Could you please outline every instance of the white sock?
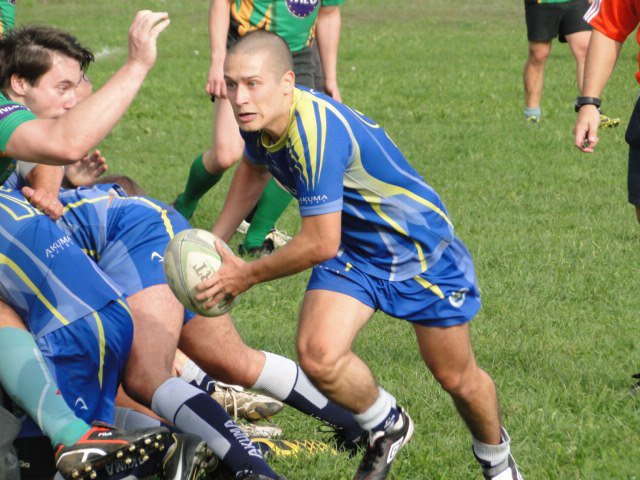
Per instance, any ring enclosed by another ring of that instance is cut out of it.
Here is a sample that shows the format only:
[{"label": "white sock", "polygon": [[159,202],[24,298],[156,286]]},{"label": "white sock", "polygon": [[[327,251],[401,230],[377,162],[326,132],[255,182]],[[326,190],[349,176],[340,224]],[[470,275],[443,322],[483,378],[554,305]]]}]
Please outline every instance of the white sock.
[{"label": "white sock", "polygon": [[359,414],[354,414],[355,419],[363,430],[370,431],[385,421],[389,415],[392,409],[396,409],[396,399],[388,392],[380,387],[377,388],[379,393],[378,397],[372,406],[364,412]]}]

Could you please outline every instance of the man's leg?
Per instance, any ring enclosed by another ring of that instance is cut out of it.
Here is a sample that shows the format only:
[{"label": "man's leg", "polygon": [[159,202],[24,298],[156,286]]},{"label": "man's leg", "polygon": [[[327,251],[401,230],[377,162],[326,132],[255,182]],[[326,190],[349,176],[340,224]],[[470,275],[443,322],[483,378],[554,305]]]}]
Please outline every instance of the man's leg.
[{"label": "man's leg", "polygon": [[541,114],[540,104],[542,92],[545,66],[551,51],[551,41],[540,41],[542,42],[529,41],[528,57],[525,63],[523,75],[525,94],[525,117],[529,118],[536,117],[539,121]]},{"label": "man's leg", "polygon": [[270,478],[278,478],[246,436],[234,423],[223,408],[213,399],[197,388],[172,375],[172,366],[183,317],[184,308],[173,295],[166,283],[146,288],[128,298],[134,321],[134,341],[125,374],[125,390],[132,398],[152,408],[153,412],[175,424],[182,431],[198,435],[204,439],[215,454],[238,476],[245,471],[264,475]]},{"label": "man's leg", "polygon": [[54,445],[60,444],[71,445],[77,442],[90,429],[89,425],[76,416],[59,393],[57,386],[33,338],[14,311],[3,302],[0,302],[0,367],[0,382],[9,396],[35,420]]},{"label": "man's leg", "polygon": [[353,340],[374,312],[373,308],[345,294],[324,290],[308,290],[305,296],[300,317],[297,345],[302,367],[318,388],[330,398],[354,413],[354,417],[362,429],[369,432],[369,446],[355,474],[355,480],[381,480],[387,478],[393,461],[400,448],[409,441],[413,433],[413,423],[407,414],[397,405],[394,397],[376,384],[372,373],[366,364],[351,351]]},{"label": "man's leg", "polygon": [[500,424],[496,389],[490,377],[476,365],[470,342],[468,324],[443,328],[414,325],[421,354],[427,366],[445,391],[450,394],[457,409],[475,438],[485,443],[497,445],[500,441]]},{"label": "man's leg", "polygon": [[569,45],[575,60],[576,66],[576,77],[578,92],[582,91],[583,80],[584,76],[584,65],[588,46],[591,34],[590,30],[573,33],[566,36],[566,40]]},{"label": "man's leg", "polygon": [[267,185],[259,200],[244,241],[243,247],[246,252],[251,253],[253,249],[258,249],[263,246],[264,241],[270,231],[275,228],[275,224],[278,219],[284,212],[293,199],[292,195],[281,187],[273,178]]},{"label": "man's leg", "polygon": [[299,366],[289,359],[273,353],[258,351],[247,346],[240,337],[229,314],[212,319],[196,315],[184,328],[180,340],[180,349],[206,372],[221,381],[261,391],[301,411],[338,427],[340,438],[348,442],[358,439],[363,432],[354,420],[351,413],[336,405],[321,394],[310,382]]},{"label": "man's leg", "polygon": [[221,179],[224,172],[240,159],[244,145],[228,99],[216,102],[214,111],[212,148],[207,150],[193,161],[188,179],[183,192],[177,198],[174,206],[185,218],[191,218],[201,197]]},{"label": "man's leg", "polygon": [[426,327],[414,324],[417,340],[423,360],[441,386],[451,397],[457,410],[473,435],[473,451],[483,469],[486,478],[503,478],[516,479],[520,478],[510,453],[510,444],[508,436],[500,424],[498,401],[495,385],[489,375],[477,366],[471,347],[468,323],[449,327]]},{"label": "man's leg", "polygon": [[361,413],[367,410],[375,401],[378,396],[378,388],[369,367],[351,350],[353,340],[375,311],[371,308],[346,295],[325,290],[309,290],[305,295],[300,316],[297,345],[301,366],[316,386],[335,402],[355,413]]}]

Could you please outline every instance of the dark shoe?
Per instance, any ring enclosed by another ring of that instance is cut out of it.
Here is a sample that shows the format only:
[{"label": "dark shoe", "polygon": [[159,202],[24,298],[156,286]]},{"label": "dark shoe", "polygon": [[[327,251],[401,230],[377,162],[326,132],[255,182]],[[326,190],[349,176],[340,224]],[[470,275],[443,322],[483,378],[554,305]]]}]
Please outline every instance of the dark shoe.
[{"label": "dark shoe", "polygon": [[172,434],[174,442],[168,449],[163,462],[164,480],[195,480],[205,473],[209,467],[209,463],[213,457],[213,452],[208,448],[206,443],[200,437],[190,434]]},{"label": "dark shoe", "polygon": [[413,435],[414,427],[412,420],[402,408],[398,407],[403,423],[401,427],[397,430],[392,430],[376,432],[371,432],[369,438],[369,445],[354,477],[354,480],[383,480],[388,477],[392,463],[400,449],[407,444]]},{"label": "dark shoe", "polygon": [[68,480],[94,479],[98,477],[98,471],[118,462],[122,462],[126,465],[130,465],[137,461],[139,465],[149,460],[149,454],[158,451],[162,451],[170,433],[165,427],[160,427],[126,431],[99,424],[95,424],[75,445],[67,446],[61,444],[56,448],[55,459],[56,469]]},{"label": "dark shoe", "polygon": [[640,393],[640,373],[639,373],[632,375],[632,379],[633,378],[639,381],[634,385],[632,387],[632,394],[634,395],[638,395],[636,394]]},{"label": "dark shoe", "polygon": [[271,254],[275,249],[273,241],[270,239],[265,239],[261,246],[253,247],[247,249],[241,244],[238,248],[238,252],[241,257],[256,259]]},{"label": "dark shoe", "polygon": [[348,452],[350,456],[354,456],[368,447],[368,432],[363,431],[361,435],[354,439],[348,438],[342,428],[327,424],[318,427],[318,431],[325,433],[332,433],[334,441],[335,441],[337,450]]}]

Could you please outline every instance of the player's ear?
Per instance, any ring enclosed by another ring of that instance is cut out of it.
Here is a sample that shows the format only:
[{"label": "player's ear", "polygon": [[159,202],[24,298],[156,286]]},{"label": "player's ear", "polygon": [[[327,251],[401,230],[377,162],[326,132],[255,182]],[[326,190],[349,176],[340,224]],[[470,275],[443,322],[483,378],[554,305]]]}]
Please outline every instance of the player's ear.
[{"label": "player's ear", "polygon": [[11,77],[10,82],[11,88],[17,95],[21,96],[25,96],[25,87],[28,81],[14,73]]},{"label": "player's ear", "polygon": [[292,91],[294,87],[295,83],[295,73],[290,70],[286,72],[282,78],[282,82],[286,92],[288,93]]}]

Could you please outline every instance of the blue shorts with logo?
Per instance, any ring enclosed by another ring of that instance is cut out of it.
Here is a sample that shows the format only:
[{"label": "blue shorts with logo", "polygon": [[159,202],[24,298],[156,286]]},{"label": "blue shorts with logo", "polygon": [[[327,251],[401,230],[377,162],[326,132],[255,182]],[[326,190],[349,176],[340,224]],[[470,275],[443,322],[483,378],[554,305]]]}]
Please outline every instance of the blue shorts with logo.
[{"label": "blue shorts with logo", "polygon": [[[111,279],[127,297],[133,295],[146,288],[167,283],[163,269],[164,253],[167,245],[173,236],[183,230],[191,228],[187,220],[172,207],[149,197],[128,197],[118,184],[105,184],[92,187],[67,190],[61,193],[60,199],[65,207],[65,213],[58,223],[88,254]],[[192,319],[195,313],[185,310],[184,321]]]},{"label": "blue shorts with logo", "polygon": [[356,299],[375,310],[379,310],[393,317],[430,327],[446,327],[467,323],[475,316],[481,307],[480,294],[471,256],[463,243],[456,237],[443,253],[440,259],[419,276],[403,281],[391,281],[374,277],[364,273],[355,266],[347,265],[337,256],[314,267],[306,290],[322,289],[341,293]]},{"label": "blue shorts with logo", "polygon": [[[135,202],[130,199],[114,199],[114,203],[123,202],[122,208],[110,209],[114,217],[110,219],[109,239],[97,263],[99,267],[129,296],[151,286],[167,283],[163,268],[163,258],[166,247],[172,237],[183,230],[191,228],[187,220],[172,207],[147,198],[137,198]],[[185,309],[184,324],[194,317],[195,313]],[[153,209],[152,204],[162,210],[152,213]]]},{"label": "blue shorts with logo", "polygon": [[36,342],[42,353],[64,399],[78,417],[89,423],[96,420],[113,424],[115,413],[115,399],[123,374],[133,339],[133,325],[127,304],[122,298],[108,304],[99,310],[39,338]]}]

